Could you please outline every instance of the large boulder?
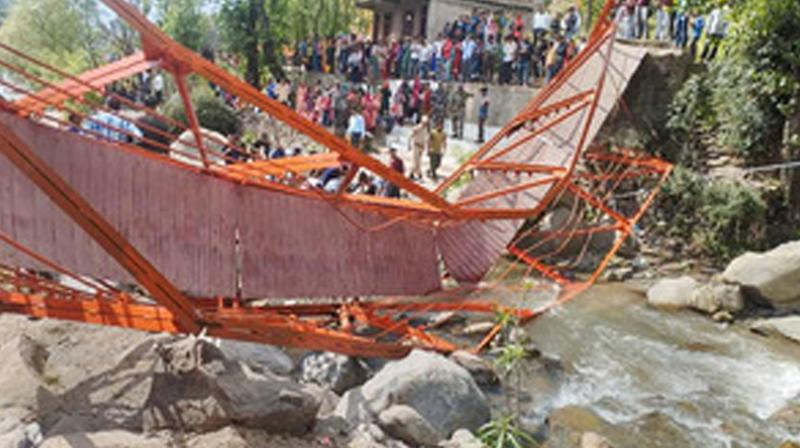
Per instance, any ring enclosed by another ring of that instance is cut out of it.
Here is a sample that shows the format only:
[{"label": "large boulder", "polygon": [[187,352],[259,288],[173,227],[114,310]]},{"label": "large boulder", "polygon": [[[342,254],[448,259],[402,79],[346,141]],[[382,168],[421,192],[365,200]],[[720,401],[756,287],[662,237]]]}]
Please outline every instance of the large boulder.
[{"label": "large boulder", "polygon": [[659,309],[673,310],[692,309],[706,314],[713,315],[720,312],[724,312],[734,315],[742,311],[745,307],[745,300],[739,285],[735,284],[728,284],[716,281],[701,285],[691,277],[684,276],[679,278],[663,279],[657,282],[648,290],[647,295],[648,304]]},{"label": "large boulder", "polygon": [[33,412],[45,413],[60,407],[62,401],[51,391],[51,386],[58,381],[58,377],[52,377],[45,374],[44,368],[48,355],[47,349],[28,336],[23,334],[9,339],[0,345],[0,392],[0,411],[11,410],[15,413],[21,409]]},{"label": "large boulder", "polygon": [[263,344],[225,340],[219,340],[219,347],[222,351],[225,357],[233,361],[238,361],[259,372],[269,371],[277,375],[288,376],[294,369],[294,362],[283,350],[277,347]]},{"label": "large boulder", "polygon": [[728,266],[723,275],[725,281],[742,285],[750,292],[776,309],[800,309],[800,240],[782,245],[767,253],[748,253],[736,259]]},{"label": "large boulder", "polygon": [[424,351],[415,350],[404,359],[389,363],[371,379],[362,386],[349,391],[343,396],[336,409],[335,415],[347,421],[351,428],[364,421],[374,421],[384,411],[393,406],[404,405],[412,409],[429,423],[439,440],[447,440],[455,430],[463,428],[475,431],[490,419],[490,410],[488,402],[472,377],[465,369],[441,355]]},{"label": "large boulder", "polygon": [[694,291],[698,288],[698,282],[691,277],[685,276],[680,278],[668,279],[663,279],[654,284],[647,292],[647,301],[649,305],[661,309],[675,310],[684,309],[691,307],[693,302],[692,299]]},{"label": "large boulder", "polygon": [[303,382],[316,384],[328,387],[339,395],[349,390],[362,384],[367,380],[368,372],[364,365],[359,359],[339,354],[327,352],[310,353],[302,359],[301,366],[301,378]]},{"label": "large boulder", "polygon": [[727,312],[735,315],[745,309],[745,300],[739,285],[714,282],[701,286],[692,292],[691,308],[705,313],[711,315],[720,312]]},{"label": "large boulder", "polygon": [[177,429],[196,432],[209,432],[232,424],[282,433],[306,433],[313,425],[319,405],[316,390],[298,384],[267,371],[259,374],[245,368],[239,363],[226,358],[220,349],[201,339],[189,338],[160,348],[162,361],[154,374],[150,395],[145,406],[143,424],[145,430]]}]

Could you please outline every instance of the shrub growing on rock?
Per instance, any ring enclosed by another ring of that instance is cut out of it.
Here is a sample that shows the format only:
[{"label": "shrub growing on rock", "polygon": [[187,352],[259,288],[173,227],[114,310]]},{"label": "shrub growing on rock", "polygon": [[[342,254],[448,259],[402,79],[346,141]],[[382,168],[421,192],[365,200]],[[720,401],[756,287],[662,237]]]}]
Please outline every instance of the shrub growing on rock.
[{"label": "shrub growing on rock", "polygon": [[[238,133],[242,126],[241,121],[236,112],[227,106],[220,98],[216,97],[210,89],[204,87],[194,89],[192,95],[192,99],[196,114],[201,127],[215,131],[224,135],[228,135]],[[163,112],[166,116],[171,118],[188,126],[188,122],[181,98],[178,94],[174,94],[163,107]]]},{"label": "shrub growing on rock", "polygon": [[761,193],[757,190],[732,180],[722,179],[710,179],[686,169],[679,168],[665,185],[661,196],[659,209],[664,216],[669,235],[689,240],[701,251],[720,260],[728,260],[745,251],[761,249],[766,245],[766,233],[768,206]]}]

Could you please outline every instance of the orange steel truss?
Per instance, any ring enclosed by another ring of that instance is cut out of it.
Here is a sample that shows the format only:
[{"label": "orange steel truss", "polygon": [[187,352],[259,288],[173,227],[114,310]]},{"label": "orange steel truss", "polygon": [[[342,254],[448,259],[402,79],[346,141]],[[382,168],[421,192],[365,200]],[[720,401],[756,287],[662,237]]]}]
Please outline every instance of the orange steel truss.
[{"label": "orange steel truss", "polygon": [[[76,77],[40,62],[0,42],[0,66],[20,82],[0,78],[0,85],[20,98],[0,101],[2,112],[67,132],[66,114],[91,123],[96,112],[119,115],[104,105],[104,99],[114,97],[131,111],[157,119],[192,136],[180,141],[187,151],[162,143],[168,132],[155,126],[141,125],[150,152],[126,143],[110,144],[108,151],[126,151],[227,182],[257,187],[266,195],[281,194],[323,201],[336,209],[362,233],[390,232],[400,224],[412,224],[434,235],[443,261],[441,289],[420,297],[387,297],[265,298],[259,301],[236,294],[214,297],[191,295],[179,288],[88,200],[23,139],[13,124],[0,122],[0,154],[120,266],[134,282],[113,281],[93,273],[77,272],[4,233],[0,212],[0,312],[123,327],[152,332],[187,333],[373,357],[401,357],[414,347],[450,352],[465,344],[431,330],[444,323],[441,313],[508,314],[525,321],[571,299],[596,282],[633,231],[672,169],[668,163],[636,151],[592,144],[601,123],[619,99],[632,69],[615,68],[615,27],[610,18],[616,2],[608,0],[584,50],[507,125],[434,190],[427,189],[273,100],[219,67],[174,42],[125,0],[102,0],[140,35],[143,51]],[[190,96],[188,76],[200,76],[330,152],[322,154],[240,163],[218,149],[222,146],[244,150],[201,129]],[[186,112],[188,127],[104,88],[109,84],[156,67],[172,74]],[[350,194],[346,190],[359,168],[401,188],[409,198],[396,199]],[[299,187],[311,171],[342,164],[352,167],[336,193]],[[376,213],[385,219],[369,227],[348,217],[348,210]],[[472,349],[481,351],[503,328],[505,319],[499,319]],[[105,124],[106,129],[134,138],[130,130]],[[89,140],[103,138],[86,129],[81,136]],[[17,256],[4,259],[3,248]]]}]

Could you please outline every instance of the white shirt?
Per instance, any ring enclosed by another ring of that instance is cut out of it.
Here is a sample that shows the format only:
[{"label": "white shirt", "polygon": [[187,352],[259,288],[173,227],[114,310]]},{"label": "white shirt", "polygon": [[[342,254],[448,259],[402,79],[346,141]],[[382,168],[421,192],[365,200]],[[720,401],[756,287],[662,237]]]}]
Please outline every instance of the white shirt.
[{"label": "white shirt", "polygon": [[417,43],[413,43],[410,48],[410,55],[411,59],[419,60],[422,52],[422,47],[421,45]]},{"label": "white shirt", "polygon": [[710,14],[708,19],[707,30],[708,35],[715,35],[724,36],[727,31],[727,24],[724,19],[722,10],[719,8],[715,8]]},{"label": "white shirt", "polygon": [[462,58],[465,60],[471,59],[477,47],[475,41],[469,38],[463,43],[463,47],[462,49],[463,53]]},{"label": "white shirt", "polygon": [[517,46],[516,42],[512,41],[509,41],[503,44],[503,62],[512,62],[516,54]]},{"label": "white shirt", "polygon": [[436,53],[436,47],[434,43],[430,43],[424,47],[422,54],[422,60],[425,61],[430,61]]},{"label": "white shirt", "polygon": [[551,19],[549,15],[545,12],[540,13],[536,12],[533,17],[533,30],[548,30],[550,26]]},{"label": "white shirt", "polygon": [[164,82],[162,74],[161,75],[160,73],[155,75],[152,81],[153,90],[156,92],[159,92],[163,91],[164,87]]},{"label": "white shirt", "polygon": [[351,136],[355,134],[358,134],[363,137],[366,132],[365,126],[365,122],[364,117],[360,114],[352,114],[349,119],[347,134]]}]

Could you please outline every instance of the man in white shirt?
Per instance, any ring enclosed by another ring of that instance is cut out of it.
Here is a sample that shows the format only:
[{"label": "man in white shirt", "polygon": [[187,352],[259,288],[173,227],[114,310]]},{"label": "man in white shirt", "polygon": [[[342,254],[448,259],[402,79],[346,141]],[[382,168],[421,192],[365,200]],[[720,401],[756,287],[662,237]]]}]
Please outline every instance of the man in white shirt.
[{"label": "man in white shirt", "polygon": [[353,114],[349,117],[347,133],[351,141],[352,146],[361,149],[361,143],[366,133],[365,120],[360,110],[356,109]]},{"label": "man in white shirt", "polygon": [[472,36],[467,36],[467,37],[462,46],[462,56],[464,63],[464,68],[462,73],[464,83],[470,81],[473,75],[475,65],[474,61],[477,45]]},{"label": "man in white shirt", "polygon": [[707,40],[702,55],[702,59],[709,62],[715,58],[720,44],[725,37],[727,33],[729,25],[726,18],[726,14],[728,11],[728,5],[723,9],[718,7],[713,9],[708,18],[708,23],[706,28]]},{"label": "man in white shirt", "polygon": [[512,36],[508,36],[502,48],[503,50],[503,56],[499,84],[507,84],[511,82],[513,64],[516,57],[518,47],[516,42]]},{"label": "man in white shirt", "polygon": [[160,105],[163,101],[164,93],[164,81],[162,73],[159,71],[153,76],[152,83],[152,87],[156,102],[156,105]]},{"label": "man in white shirt", "polygon": [[550,15],[546,12],[543,6],[539,6],[533,16],[532,25],[532,29],[534,33],[534,45],[536,46],[538,43],[544,36],[549,29],[551,24],[551,19]]}]

